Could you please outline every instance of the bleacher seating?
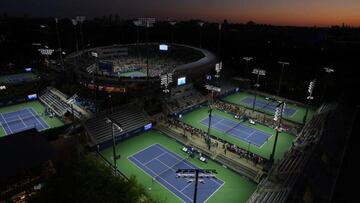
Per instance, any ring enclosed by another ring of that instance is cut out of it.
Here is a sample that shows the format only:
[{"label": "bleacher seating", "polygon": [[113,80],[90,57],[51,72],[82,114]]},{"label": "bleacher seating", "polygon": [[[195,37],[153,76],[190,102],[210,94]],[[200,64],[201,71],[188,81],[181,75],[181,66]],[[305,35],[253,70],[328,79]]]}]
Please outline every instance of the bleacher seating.
[{"label": "bleacher seating", "polygon": [[82,114],[70,106],[72,105],[67,103],[67,96],[54,88],[49,87],[51,88],[48,88],[42,92],[39,98],[41,102],[42,102],[56,114],[57,116],[62,117],[66,114],[66,112],[74,113],[75,117],[79,119],[82,118]]},{"label": "bleacher seating", "polygon": [[85,127],[93,144],[99,144],[108,140],[112,139],[112,128],[111,123],[107,123],[107,118],[113,119],[120,124],[123,130],[121,133],[118,129],[114,132],[116,137],[126,134],[144,126],[146,123],[146,117],[142,111],[140,111],[138,107],[134,105],[127,105],[114,110],[111,112],[103,112],[95,117],[88,119],[85,123]]},{"label": "bleacher seating", "polygon": [[292,147],[280,162],[274,165],[269,177],[263,180],[259,185],[248,201],[248,203],[269,202],[275,202],[277,203],[286,202],[288,195],[295,184],[297,179],[302,172],[311,154],[312,150],[317,143],[322,134],[322,130],[327,117],[331,111],[335,108],[335,104],[326,104],[319,108],[311,121],[307,123],[294,142]]}]

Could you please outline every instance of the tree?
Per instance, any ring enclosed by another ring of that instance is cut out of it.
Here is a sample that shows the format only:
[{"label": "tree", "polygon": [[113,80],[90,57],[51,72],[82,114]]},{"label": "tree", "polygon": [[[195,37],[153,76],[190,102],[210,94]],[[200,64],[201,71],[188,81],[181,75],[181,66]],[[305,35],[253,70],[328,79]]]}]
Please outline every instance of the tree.
[{"label": "tree", "polygon": [[76,202],[80,203],[83,202],[89,203],[94,202],[116,202],[121,203],[156,202],[149,197],[144,188],[139,185],[134,177],[131,177],[127,182],[119,177],[113,177],[111,169],[89,155],[77,161],[71,161],[58,167],[57,174],[46,183],[42,191],[30,199],[30,202],[50,202],[54,203]]}]

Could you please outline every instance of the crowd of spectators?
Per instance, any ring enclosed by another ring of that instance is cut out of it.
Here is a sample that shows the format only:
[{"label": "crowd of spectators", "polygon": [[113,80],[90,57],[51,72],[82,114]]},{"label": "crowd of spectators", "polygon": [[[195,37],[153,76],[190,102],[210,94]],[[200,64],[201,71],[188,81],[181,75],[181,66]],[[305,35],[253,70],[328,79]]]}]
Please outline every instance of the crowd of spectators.
[{"label": "crowd of spectators", "polygon": [[186,93],[181,93],[183,94],[176,95],[168,101],[167,102],[168,110],[170,114],[178,113],[179,112],[185,109],[187,109],[204,102],[206,101],[206,97],[205,97],[195,90],[191,89],[193,90],[186,91]]},{"label": "crowd of spectators", "polygon": [[[266,114],[255,111],[255,112],[249,109],[228,103],[227,103],[220,101],[216,101],[214,104],[216,108],[223,110],[223,111],[231,113],[235,115],[239,115],[251,118],[256,121],[271,128],[275,128],[274,123],[273,116],[266,115]],[[297,135],[301,127],[295,125],[291,125],[284,122],[283,120],[281,127],[283,130],[291,134]]]},{"label": "crowd of spectators", "polygon": [[[256,165],[259,164],[264,164],[265,160],[265,159],[249,151],[239,147],[224,140],[217,137],[211,136],[212,140],[211,141],[211,145],[214,147],[221,147],[225,154],[226,154],[227,150],[239,155],[239,158],[243,158],[252,162]],[[191,137],[196,136],[200,137],[206,142],[208,141],[208,137],[206,132],[202,130],[195,128],[192,126],[173,118],[168,118],[168,122],[167,122],[170,128],[173,127],[179,128],[189,133]]]}]

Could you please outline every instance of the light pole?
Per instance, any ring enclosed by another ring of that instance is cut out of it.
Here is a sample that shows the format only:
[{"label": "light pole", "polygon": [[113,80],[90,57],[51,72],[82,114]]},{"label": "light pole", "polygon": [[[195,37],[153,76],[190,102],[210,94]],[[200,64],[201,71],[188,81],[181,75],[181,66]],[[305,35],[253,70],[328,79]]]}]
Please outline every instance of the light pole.
[{"label": "light pole", "polygon": [[175,42],[174,41],[174,32],[175,26],[177,22],[175,21],[170,21],[169,23],[171,26],[171,43]]},{"label": "light pole", "polygon": [[214,92],[221,92],[221,89],[218,87],[217,87],[210,85],[206,84],[205,87],[208,91],[211,91],[209,100],[208,105],[209,109],[208,114],[209,112],[209,120],[208,124],[207,137],[208,146],[209,152],[211,147],[210,131],[211,125],[212,111],[214,107],[213,106],[213,102]]},{"label": "light pole", "polygon": [[249,63],[252,59],[253,61],[253,57],[243,57],[243,60],[247,61],[246,62],[246,68],[245,73],[248,74],[249,66],[248,68],[249,64]]},{"label": "light pole", "polygon": [[286,103],[284,102],[280,102],[282,103],[278,104],[275,112],[274,119],[273,119],[276,123],[277,121],[275,129],[276,133],[274,142],[272,152],[270,156],[270,163],[273,163],[274,161],[274,159],[276,148],[279,132],[281,132],[281,125],[283,114],[285,110]]},{"label": "light pole", "polygon": [[303,120],[303,124],[305,125],[309,109],[310,101],[314,99],[313,95],[312,97],[314,86],[315,88],[316,80],[317,79],[315,79],[311,81],[309,85],[308,90],[309,95],[307,97],[307,103],[306,110]]},{"label": "light pole", "polygon": [[117,130],[121,133],[123,130],[117,122],[113,119],[109,117],[106,117],[106,123],[110,123],[112,128],[112,133],[113,149],[113,161],[114,161],[113,165],[114,171],[114,175],[118,174],[117,173],[117,165],[116,161],[121,157],[116,155],[116,143],[115,134],[115,130]]},{"label": "light pole", "polygon": [[218,25],[219,34],[218,35],[218,55],[221,59],[221,54],[222,40],[222,25],[220,22]]},{"label": "light pole", "polygon": [[59,55],[60,63],[63,69],[64,69],[64,64],[63,60],[62,53],[61,41],[58,27],[58,18],[55,18],[55,24],[57,39],[59,50]]},{"label": "light pole", "polygon": [[86,19],[86,17],[84,16],[76,16],[76,20],[79,24],[80,34],[80,38],[81,48],[84,49],[84,41],[83,32],[83,28],[82,30],[83,23]]},{"label": "light pole", "polygon": [[213,169],[179,169],[176,171],[177,177],[178,178],[182,178],[186,179],[190,182],[195,182],[194,190],[193,203],[196,203],[197,201],[197,194],[199,178],[201,179],[204,184],[204,179],[208,179],[212,178],[216,179],[216,178],[214,174],[218,173]]},{"label": "light pole", "polygon": [[287,64],[287,66],[291,64],[288,62],[282,61],[278,61],[278,63],[282,65],[282,67],[280,76],[278,88],[277,93],[278,97],[280,94],[282,80],[284,68]]},{"label": "light pole", "polygon": [[328,85],[329,79],[330,74],[334,72],[336,70],[332,69],[334,68],[324,67],[324,71],[327,73],[326,76],[326,81],[324,83],[324,90],[322,94],[321,100],[319,101],[323,102],[324,99],[326,94]]},{"label": "light pole", "polygon": [[[252,74],[256,74],[257,76],[257,81],[255,85],[254,85],[257,91],[260,86],[259,80],[260,76],[261,74],[261,76],[265,76],[266,75],[266,71],[262,69],[253,69]],[[254,112],[255,108],[256,100],[257,96],[257,92],[255,92],[255,94],[253,102],[252,112]]]},{"label": "light pole", "polygon": [[77,32],[77,28],[76,30],[78,22],[76,19],[71,19],[72,23],[74,27],[74,31],[75,41],[76,52],[80,51],[79,50],[78,41]]},{"label": "light pole", "polygon": [[200,28],[199,31],[199,47],[202,48],[202,28],[204,24],[204,22],[198,22],[199,28]]},{"label": "light pole", "polygon": [[136,23],[134,22],[135,25],[145,27],[146,49],[146,67],[147,83],[148,85],[149,77],[149,54],[148,37],[148,28],[153,27],[155,23],[155,18],[138,18],[138,19]]},{"label": "light pole", "polygon": [[136,41],[138,45],[139,41],[139,27],[141,26],[141,22],[138,20],[134,20],[133,23],[136,27],[137,35],[137,41]]},{"label": "light pole", "polygon": [[94,92],[93,93],[95,105],[95,111],[97,112],[98,107],[97,106],[97,97],[98,85],[96,83],[95,78],[95,74],[98,74],[98,69],[99,65],[98,58],[98,53],[96,52],[91,52],[91,54],[95,59],[95,66],[92,72],[92,80],[93,88]]}]

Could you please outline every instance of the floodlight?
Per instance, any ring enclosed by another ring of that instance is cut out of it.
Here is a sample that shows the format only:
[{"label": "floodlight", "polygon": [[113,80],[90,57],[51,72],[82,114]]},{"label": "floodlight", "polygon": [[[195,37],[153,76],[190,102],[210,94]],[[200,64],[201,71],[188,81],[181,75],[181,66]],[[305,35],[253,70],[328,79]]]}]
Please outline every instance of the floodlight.
[{"label": "floodlight", "polygon": [[334,69],[333,68],[325,67],[324,68],[325,72],[329,73],[333,73],[334,71]]}]

